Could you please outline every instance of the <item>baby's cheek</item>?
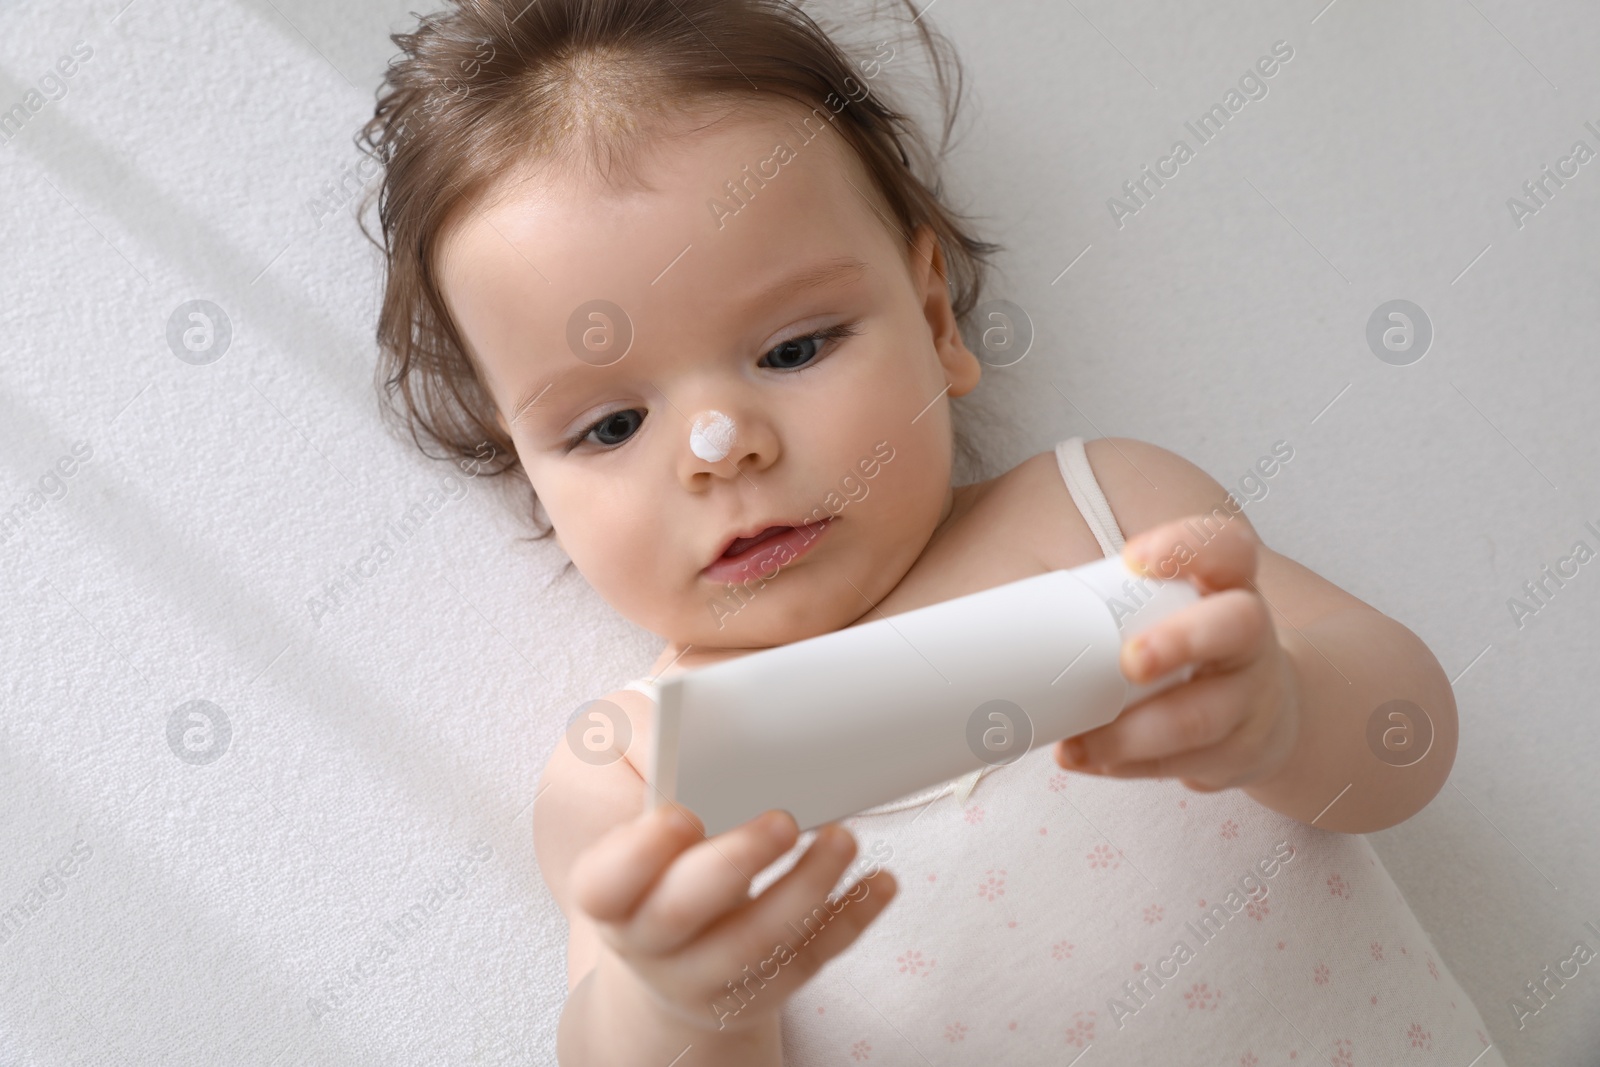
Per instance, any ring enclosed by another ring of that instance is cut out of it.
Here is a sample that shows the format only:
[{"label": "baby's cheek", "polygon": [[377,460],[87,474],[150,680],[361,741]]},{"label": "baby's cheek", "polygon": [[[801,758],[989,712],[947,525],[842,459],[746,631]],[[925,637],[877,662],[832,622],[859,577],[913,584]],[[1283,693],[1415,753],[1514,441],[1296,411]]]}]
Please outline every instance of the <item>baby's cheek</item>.
[{"label": "baby's cheek", "polygon": [[628,529],[627,524],[600,520],[580,521],[570,515],[564,524],[561,516],[553,514],[552,518],[561,532],[563,548],[586,580],[603,598],[626,614],[634,614],[628,605],[647,593],[652,582],[657,582],[654,548],[647,533]]},{"label": "baby's cheek", "polygon": [[867,497],[870,490],[866,483],[851,474],[847,474],[840,479],[840,485],[847,498],[852,502],[859,502]]},{"label": "baby's cheek", "polygon": [[669,591],[676,583],[681,586],[692,566],[686,559],[670,558],[663,550],[663,531],[647,531],[631,538],[609,538],[604,547],[603,567],[612,603],[633,605],[641,611],[657,612],[671,606]]}]

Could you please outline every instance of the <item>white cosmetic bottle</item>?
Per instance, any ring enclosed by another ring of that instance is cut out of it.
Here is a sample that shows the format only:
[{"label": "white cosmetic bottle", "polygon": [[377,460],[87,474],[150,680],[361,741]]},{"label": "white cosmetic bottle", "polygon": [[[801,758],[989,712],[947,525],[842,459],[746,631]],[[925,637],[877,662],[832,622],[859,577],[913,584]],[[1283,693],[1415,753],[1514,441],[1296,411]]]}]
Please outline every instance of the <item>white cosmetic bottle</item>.
[{"label": "white cosmetic bottle", "polygon": [[789,810],[803,831],[900,798],[987,765],[1006,766],[1036,748],[1110,722],[1126,707],[1192,677],[1192,664],[1141,686],[1128,682],[1119,669],[1120,644],[1199,598],[1189,581],[1140,576],[1115,556],[1033,577],[673,676],[661,682],[648,806],[674,800],[698,814],[711,836],[773,808]]}]

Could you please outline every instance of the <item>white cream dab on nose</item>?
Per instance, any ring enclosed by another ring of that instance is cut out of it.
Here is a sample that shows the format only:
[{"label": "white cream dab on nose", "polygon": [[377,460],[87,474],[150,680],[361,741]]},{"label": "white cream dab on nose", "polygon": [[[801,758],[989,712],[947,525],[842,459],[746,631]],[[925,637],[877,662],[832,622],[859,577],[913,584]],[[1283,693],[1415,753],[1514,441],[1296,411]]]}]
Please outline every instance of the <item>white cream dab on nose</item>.
[{"label": "white cream dab on nose", "polygon": [[720,411],[708,410],[697,415],[693,422],[690,437],[690,446],[695,455],[705,461],[713,462],[725,459],[735,440],[736,428],[732,419]]}]

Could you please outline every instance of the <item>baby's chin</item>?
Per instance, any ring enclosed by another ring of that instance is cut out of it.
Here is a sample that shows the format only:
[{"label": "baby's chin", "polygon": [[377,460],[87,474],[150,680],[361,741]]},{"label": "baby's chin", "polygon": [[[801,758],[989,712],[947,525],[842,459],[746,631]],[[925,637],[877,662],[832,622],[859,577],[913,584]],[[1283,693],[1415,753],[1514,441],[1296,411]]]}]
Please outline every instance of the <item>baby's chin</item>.
[{"label": "baby's chin", "polygon": [[779,646],[842,629],[871,613],[873,609],[848,581],[827,582],[821,574],[802,569],[781,573],[752,595],[741,587],[717,589],[702,581],[700,595],[689,602],[661,637],[681,648],[693,647],[694,651],[735,650],[751,651]]}]

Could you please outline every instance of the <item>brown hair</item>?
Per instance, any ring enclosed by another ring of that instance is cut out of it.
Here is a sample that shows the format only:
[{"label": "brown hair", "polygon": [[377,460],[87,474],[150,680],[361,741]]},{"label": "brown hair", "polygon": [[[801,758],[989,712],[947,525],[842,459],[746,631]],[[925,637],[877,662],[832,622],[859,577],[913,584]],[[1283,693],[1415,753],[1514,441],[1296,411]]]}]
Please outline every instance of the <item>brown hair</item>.
[{"label": "brown hair", "polygon": [[[383,182],[361,205],[362,216],[376,194],[384,242],[361,230],[385,255],[385,285],[377,327],[381,412],[408,430],[416,446],[430,458],[479,460],[484,476],[520,475],[535,529],[539,529],[538,504],[509,437],[496,422],[496,407],[446,309],[432,257],[450,218],[505,175],[530,161],[566,159],[585,141],[595,161],[621,153],[624,169],[648,134],[639,112],[662,113],[662,104],[787,98],[812,109],[860,80],[856,65],[806,12],[787,0],[457,0],[448,12],[421,17],[417,31],[390,37],[404,53],[390,61],[373,116],[355,139],[383,167]],[[931,60],[944,124],[936,156],[910,116],[888,104],[877,85],[838,111],[836,127],[860,160],[904,238],[924,223],[932,227],[943,250],[955,314],[965,326],[980,294],[988,258],[1001,247],[978,239],[942,201],[936,163],[949,146],[961,95],[961,70],[952,48],[919,17],[912,20]],[[978,459],[959,428],[954,444],[969,464]],[[488,462],[481,461],[484,442],[496,450]],[[534,539],[551,535],[547,524]]]}]

